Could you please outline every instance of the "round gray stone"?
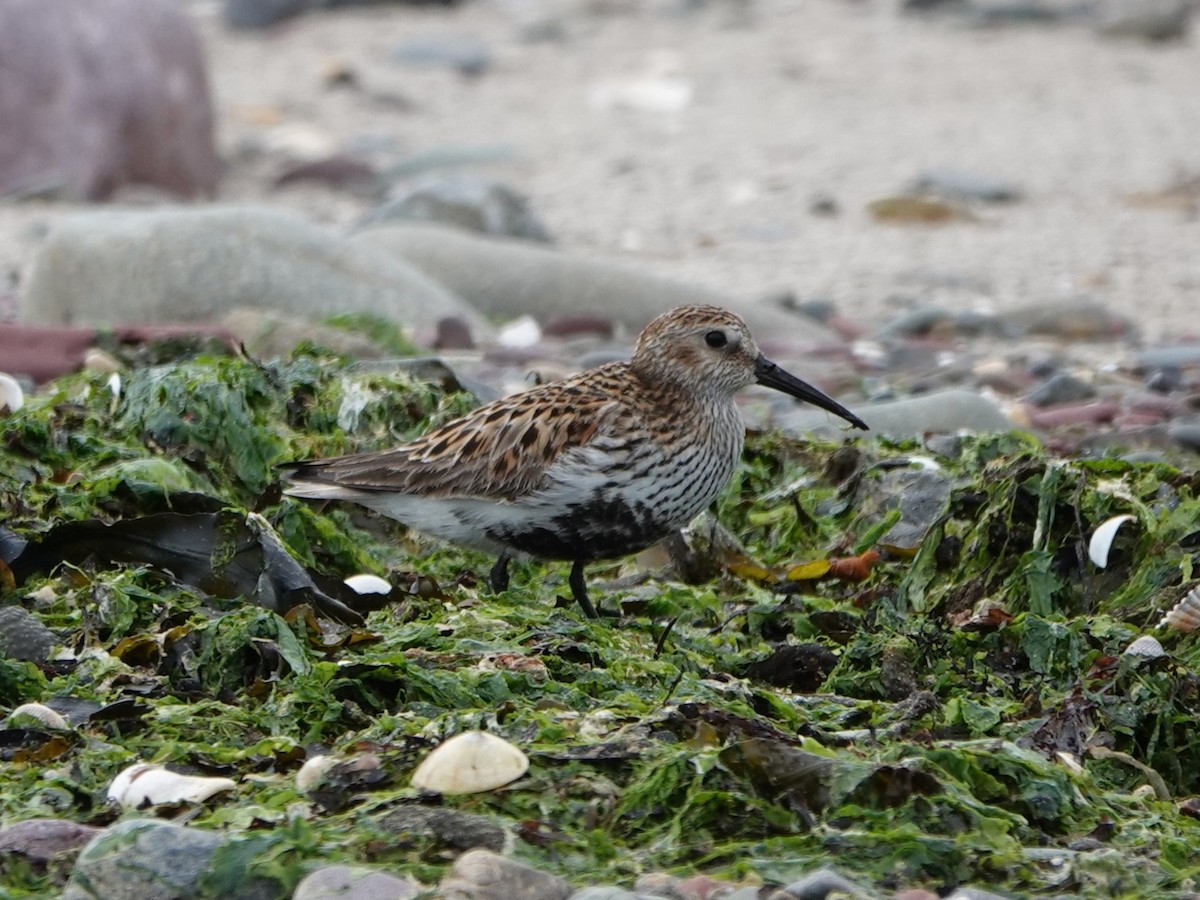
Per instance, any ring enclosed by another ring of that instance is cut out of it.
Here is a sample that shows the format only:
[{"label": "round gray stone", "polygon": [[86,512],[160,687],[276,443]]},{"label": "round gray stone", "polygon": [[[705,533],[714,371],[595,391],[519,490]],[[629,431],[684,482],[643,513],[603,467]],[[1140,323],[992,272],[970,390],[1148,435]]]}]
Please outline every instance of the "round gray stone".
[{"label": "round gray stone", "polygon": [[316,870],[304,878],[296,888],[291,900],[407,900],[416,896],[422,887],[409,877],[399,878],[381,871],[343,865],[331,865]]},{"label": "round gray stone", "polygon": [[23,660],[39,662],[47,659],[52,648],[59,641],[58,637],[37,618],[21,607],[15,606],[0,607],[0,657],[17,660]]},{"label": "round gray stone", "polygon": [[351,238],[354,242],[386,250],[442,284],[484,314],[500,320],[528,314],[544,322],[558,316],[581,313],[605,315],[638,331],[657,315],[679,305],[710,304],[725,307],[742,315],[757,338],[796,336],[813,343],[842,342],[812,319],[764,304],[740,302],[708,288],[664,278],[618,262],[559,251],[527,242],[477,236],[444,226],[421,223],[393,223],[364,228]]},{"label": "round gray stone", "polygon": [[363,243],[345,239],[296,215],[253,206],[88,212],[61,219],[43,243],[33,263],[24,296],[23,317],[31,323],[57,325],[214,321],[231,309],[248,307],[274,309],[321,321],[336,312],[369,312],[420,330],[432,330],[442,317],[461,317],[478,335],[489,328],[479,315],[451,292],[394,256]]},{"label": "round gray stone", "polygon": [[[70,879],[62,896],[63,900],[145,900],[149,897],[188,900],[202,897],[201,883],[211,864],[214,855],[229,839],[220,833],[185,827],[155,820],[133,819],[116,823],[92,839],[80,853]],[[256,900],[273,896],[267,886],[256,882],[246,884],[239,896]]]},{"label": "round gray stone", "polygon": [[[857,406],[853,409],[870,427],[870,435],[905,437],[942,432],[1006,432],[1016,428],[995,403],[971,391],[954,389],[898,400]],[[822,410],[804,408],[778,417],[778,424],[787,431],[799,435],[817,435],[828,438],[847,436],[839,419]]]}]

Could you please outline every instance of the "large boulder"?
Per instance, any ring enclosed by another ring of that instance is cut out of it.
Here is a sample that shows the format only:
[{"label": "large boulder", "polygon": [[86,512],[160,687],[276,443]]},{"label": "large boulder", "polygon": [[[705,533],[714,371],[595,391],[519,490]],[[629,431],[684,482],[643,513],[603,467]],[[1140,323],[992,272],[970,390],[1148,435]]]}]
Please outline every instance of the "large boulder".
[{"label": "large boulder", "polygon": [[85,212],[61,219],[47,236],[32,264],[23,297],[23,318],[29,323],[111,325],[124,322],[218,321],[232,308],[274,309],[319,322],[343,312],[370,312],[423,332],[432,332],[438,320],[451,315],[464,321],[479,335],[487,332],[488,324],[459,298],[417,270],[377,248],[348,240],[296,215],[252,206]]},{"label": "large boulder", "polygon": [[0,194],[49,191],[70,197],[102,201],[123,183],[149,183],[187,197],[214,194],[220,170],[213,135],[213,115],[201,45],[183,5],[173,0],[6,0],[0,4],[0,189]]}]

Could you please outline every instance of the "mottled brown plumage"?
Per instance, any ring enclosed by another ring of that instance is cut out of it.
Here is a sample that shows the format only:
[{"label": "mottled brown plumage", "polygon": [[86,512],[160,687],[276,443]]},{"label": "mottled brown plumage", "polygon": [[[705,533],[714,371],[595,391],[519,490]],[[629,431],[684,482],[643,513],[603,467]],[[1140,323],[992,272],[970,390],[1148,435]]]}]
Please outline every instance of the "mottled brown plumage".
[{"label": "mottled brown plumage", "polygon": [[584,612],[595,614],[583,588],[582,565],[588,561],[620,556],[643,548],[681,527],[711,502],[728,481],[740,455],[745,431],[733,395],[756,381],[829,409],[862,429],[867,426],[845,408],[762,357],[741,318],[717,307],[680,307],[648,324],[630,361],[610,364],[488,404],[393,450],[285,465],[290,495],[351,500],[403,521],[423,532],[500,554],[491,579],[496,590],[507,587],[507,559],[514,553],[573,561],[571,587]]}]

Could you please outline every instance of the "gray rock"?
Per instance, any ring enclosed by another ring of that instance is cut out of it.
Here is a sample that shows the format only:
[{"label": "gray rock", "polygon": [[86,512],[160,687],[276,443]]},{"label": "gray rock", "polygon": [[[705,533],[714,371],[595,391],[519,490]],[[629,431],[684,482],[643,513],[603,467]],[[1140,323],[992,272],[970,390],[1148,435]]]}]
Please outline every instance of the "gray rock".
[{"label": "gray rock", "polygon": [[400,220],[438,222],[474,232],[546,242],[550,240],[547,230],[530,208],[528,199],[500,182],[479,176],[434,174],[394,190],[390,198],[367,215],[364,225]]},{"label": "gray rock", "polygon": [[[971,391],[953,389],[898,400],[857,406],[853,409],[871,428],[870,436],[885,435],[899,437],[917,436],[939,432],[1008,432],[1016,427],[993,402]],[[844,437],[848,434],[837,419],[827,412],[810,408],[801,408],[777,417],[777,424],[789,432],[799,435],[817,435],[828,438]],[[848,432],[853,437],[860,432]]]},{"label": "gray rock", "polygon": [[1003,895],[988,891],[983,889],[971,887],[959,887],[944,900],[1010,900],[1009,895]]},{"label": "gray rock", "polygon": [[1168,428],[1168,437],[1178,445],[1191,450],[1200,451],[1200,420],[1193,420],[1173,422]]},{"label": "gray rock", "polygon": [[399,878],[381,871],[343,865],[331,865],[316,870],[305,877],[295,889],[291,900],[407,900],[416,896],[422,886],[410,877]]},{"label": "gray rock", "polygon": [[224,18],[228,25],[241,28],[264,28],[303,12],[318,5],[318,0],[225,0],[224,9]]},{"label": "gray rock", "polygon": [[846,896],[854,898],[867,898],[871,896],[861,887],[850,881],[831,868],[825,867],[808,874],[799,880],[791,883],[771,896],[771,900],[824,900],[828,895],[836,893],[839,897]]},{"label": "gray rock", "polygon": [[[93,838],[80,853],[62,898],[68,900],[143,900],[150,897],[189,900],[209,895],[202,891],[201,884],[218,849],[229,842],[229,838],[217,832],[181,826],[156,820],[132,819],[116,823]],[[267,900],[276,896],[277,886],[256,880],[241,884],[238,896],[247,900]]]},{"label": "gray rock", "polygon": [[1026,395],[1026,401],[1037,407],[1047,407],[1087,400],[1096,396],[1096,390],[1093,385],[1075,376],[1065,372],[1060,372],[1053,375],[1038,385]]},{"label": "gray rock", "polygon": [[206,321],[219,319],[230,308],[253,307],[285,311],[312,319],[322,319],[334,312],[366,311],[430,333],[443,316],[459,316],[479,333],[489,328],[479,315],[451,293],[401,261],[362,243],[346,240],[302,218],[273,210],[249,207],[220,207],[204,209],[188,208],[83,213],[59,220],[35,258],[24,295],[23,317],[31,323],[109,325],[124,322]]},{"label": "gray rock", "polygon": [[396,834],[415,835],[426,838],[437,844],[459,850],[482,848],[501,853],[509,842],[509,835],[506,829],[485,817],[447,808],[406,805],[397,808],[382,818],[378,823],[381,828]]},{"label": "gray rock", "polygon": [[1200,366],[1200,343],[1162,347],[1153,347],[1142,350],[1135,354],[1135,365],[1142,370],[1169,369],[1175,370],[1196,367]]},{"label": "gray rock", "polygon": [[176,0],[96,0],[83,4],[68,0],[7,0],[0,4],[0,55],[6,71],[0,81],[0,117],[4,133],[0,145],[0,195],[16,192],[53,193],[91,200],[105,200],[122,184],[151,184],[187,197],[214,194],[219,176],[206,67],[201,45],[188,14]]},{"label": "gray rock", "polygon": [[880,540],[882,544],[913,551],[921,545],[929,529],[944,513],[951,494],[952,481],[939,471],[905,469],[888,469],[877,478],[864,478],[861,483],[856,505],[859,514],[869,518],[880,517],[892,509],[899,509],[902,517]]},{"label": "gray rock", "polygon": [[2,606],[0,610],[0,657],[16,660],[40,662],[47,660],[51,650],[59,641],[58,637],[37,618],[21,607],[17,606]]},{"label": "gray rock", "polygon": [[716,291],[667,279],[615,262],[583,257],[519,241],[479,237],[441,226],[422,224],[393,224],[363,229],[352,240],[387,250],[426,273],[486,315],[501,319],[530,314],[543,322],[562,314],[601,311],[634,330],[639,330],[653,317],[678,305],[709,303],[733,309],[744,317],[758,337],[796,335],[812,342],[842,342],[816,322],[766,305],[739,303]]},{"label": "gray rock", "polygon": [[428,38],[413,38],[402,43],[393,50],[394,57],[401,62],[417,65],[442,66],[453,69],[466,76],[480,76],[491,66],[491,54],[487,46],[478,40],[466,37]]},{"label": "gray rock", "polygon": [[77,850],[98,834],[103,829],[58,819],[30,819],[0,829],[0,855],[16,854],[37,862],[44,862]]},{"label": "gray rock", "polygon": [[1015,186],[992,177],[971,172],[953,169],[932,169],[922,173],[915,179],[914,187],[917,191],[931,193],[954,199],[979,201],[991,203],[1013,202],[1020,199],[1021,193]]},{"label": "gray rock", "polygon": [[572,895],[572,888],[565,880],[486,850],[470,850],[456,859],[450,871],[439,887],[440,900],[534,900],[566,900]]},{"label": "gray rock", "polygon": [[1096,28],[1099,33],[1109,37],[1130,38],[1156,42],[1182,39],[1188,32],[1194,8],[1193,0],[1101,0]]},{"label": "gray rock", "polygon": [[639,894],[617,886],[599,885],[584,888],[570,895],[570,900],[638,900]]}]

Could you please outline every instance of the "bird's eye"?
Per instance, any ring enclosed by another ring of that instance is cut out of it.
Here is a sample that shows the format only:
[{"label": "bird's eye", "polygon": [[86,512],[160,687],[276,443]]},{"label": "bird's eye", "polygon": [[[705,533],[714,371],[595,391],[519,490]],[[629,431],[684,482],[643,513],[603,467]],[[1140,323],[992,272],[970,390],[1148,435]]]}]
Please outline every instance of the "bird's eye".
[{"label": "bird's eye", "polygon": [[715,349],[719,349],[725,347],[728,343],[727,338],[724,332],[719,330],[713,330],[705,334],[705,340],[708,346]]}]

